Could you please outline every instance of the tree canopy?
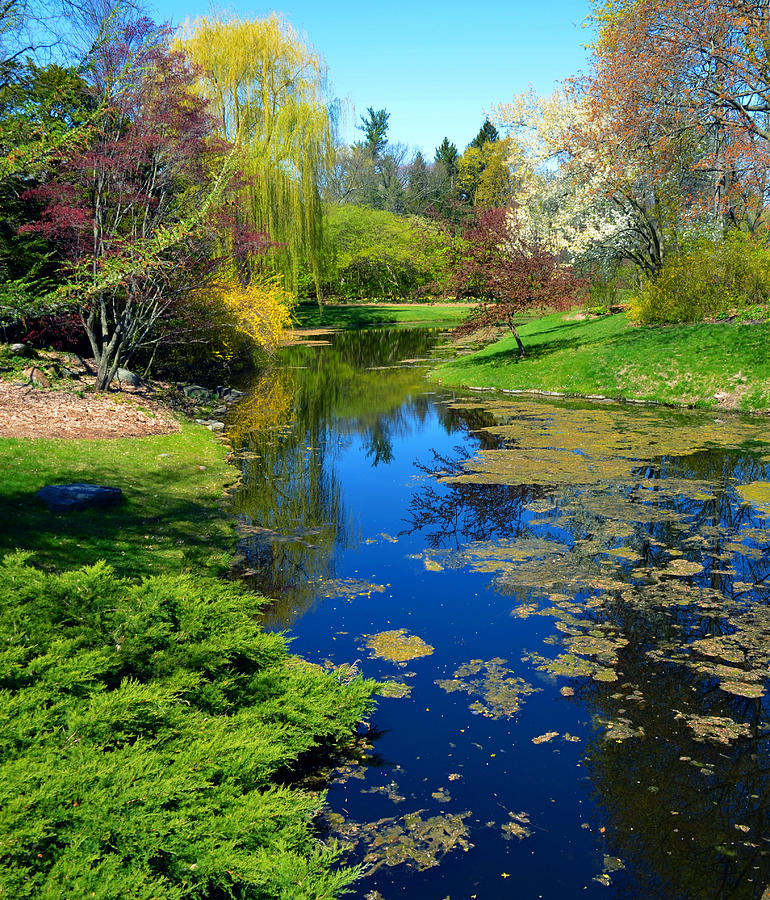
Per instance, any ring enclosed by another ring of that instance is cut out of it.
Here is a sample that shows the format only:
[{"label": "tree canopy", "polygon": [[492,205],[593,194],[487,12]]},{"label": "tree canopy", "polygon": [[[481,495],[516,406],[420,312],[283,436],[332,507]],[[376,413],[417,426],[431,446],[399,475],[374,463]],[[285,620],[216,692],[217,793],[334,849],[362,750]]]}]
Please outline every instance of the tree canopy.
[{"label": "tree canopy", "polygon": [[222,137],[236,146],[244,175],[238,217],[242,226],[268,233],[275,244],[265,258],[252,259],[252,266],[259,269],[268,264],[284,275],[293,287],[297,286],[301,260],[306,260],[315,280],[320,286],[320,256],[322,244],[322,210],[318,188],[332,162],[331,123],[325,94],[326,72],[324,61],[285,20],[275,14],[262,19],[217,16],[199,17],[184,28],[179,45],[199,69],[198,89],[209,100]]}]

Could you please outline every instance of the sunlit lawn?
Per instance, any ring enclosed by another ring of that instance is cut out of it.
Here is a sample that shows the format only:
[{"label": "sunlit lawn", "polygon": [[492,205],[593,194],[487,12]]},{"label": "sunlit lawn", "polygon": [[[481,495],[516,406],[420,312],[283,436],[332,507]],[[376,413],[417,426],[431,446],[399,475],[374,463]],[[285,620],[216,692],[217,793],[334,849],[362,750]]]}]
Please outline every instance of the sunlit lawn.
[{"label": "sunlit lawn", "polygon": [[295,311],[297,326],[302,328],[317,327],[343,328],[394,325],[419,325],[448,327],[458,325],[467,315],[471,307],[469,304],[372,303],[352,304],[326,304],[320,309],[316,303],[303,303]]},{"label": "sunlit lawn", "polygon": [[569,313],[548,316],[521,326],[520,333],[526,349],[526,358],[520,359],[513,336],[507,336],[471,355],[461,356],[439,367],[434,374],[446,384],[518,390],[537,390],[683,404],[704,407],[724,405],[747,410],[770,409],[770,359],[766,350],[770,341],[770,325],[723,323],[649,327],[634,327],[623,313],[582,320]]},{"label": "sunlit lawn", "polygon": [[[63,569],[104,559],[120,573],[133,576],[204,569],[213,572],[225,568],[232,548],[232,526],[222,511],[224,485],[235,480],[238,472],[225,462],[225,448],[204,428],[184,425],[180,433],[150,437],[107,440],[0,439],[0,554],[17,548],[33,551],[35,564],[50,568]],[[51,514],[33,495],[44,485],[83,481],[122,488],[125,502],[113,508]]]}]

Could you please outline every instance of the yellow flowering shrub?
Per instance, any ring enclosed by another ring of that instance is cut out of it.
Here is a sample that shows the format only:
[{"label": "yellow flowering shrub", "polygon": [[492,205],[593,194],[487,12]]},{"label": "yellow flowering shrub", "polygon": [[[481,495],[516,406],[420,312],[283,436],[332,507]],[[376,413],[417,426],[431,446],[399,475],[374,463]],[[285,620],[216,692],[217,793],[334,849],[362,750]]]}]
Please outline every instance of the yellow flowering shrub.
[{"label": "yellow flowering shrub", "polygon": [[[291,326],[292,311],[296,303],[295,295],[285,288],[282,276],[254,276],[245,284],[236,274],[218,275],[208,289],[211,302],[222,307],[232,321],[238,333],[247,337],[253,344],[270,353],[274,351],[283,339],[285,331]],[[238,343],[225,341],[224,350],[227,354],[228,343]]]}]

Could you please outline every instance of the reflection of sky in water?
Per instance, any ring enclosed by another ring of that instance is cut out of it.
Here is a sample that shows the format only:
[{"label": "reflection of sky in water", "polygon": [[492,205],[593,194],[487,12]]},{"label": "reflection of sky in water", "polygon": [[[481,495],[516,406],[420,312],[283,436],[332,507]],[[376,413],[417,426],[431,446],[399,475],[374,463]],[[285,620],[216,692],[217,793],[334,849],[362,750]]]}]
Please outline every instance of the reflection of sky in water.
[{"label": "reflection of sky in water", "polygon": [[[748,445],[767,454],[765,421],[656,410],[498,400],[457,408],[448,393],[426,393],[420,369],[363,370],[426,353],[431,337],[400,331],[395,352],[381,332],[375,337],[345,334],[331,347],[292,350],[294,409],[266,425],[265,414],[243,446],[260,458],[244,461],[245,485],[235,503],[243,521],[258,530],[244,538],[245,563],[258,571],[253,582],[278,598],[269,624],[291,629],[294,650],[312,661],[357,662],[364,675],[407,683],[408,697],[380,700],[371,724],[379,733],[365,777],[337,781],[329,791],[330,809],[345,818],[342,835],[351,838],[351,822],[379,824],[359,834],[359,857],[367,852],[376,872],[360,884],[358,897],[378,889],[385,898],[546,897],[760,897],[770,880],[767,858],[767,722],[762,695],[770,661],[768,558],[762,506],[738,485],[768,481],[767,465],[760,457],[716,448]],[[436,650],[400,665],[371,655],[363,636],[401,629],[420,637]]]}]

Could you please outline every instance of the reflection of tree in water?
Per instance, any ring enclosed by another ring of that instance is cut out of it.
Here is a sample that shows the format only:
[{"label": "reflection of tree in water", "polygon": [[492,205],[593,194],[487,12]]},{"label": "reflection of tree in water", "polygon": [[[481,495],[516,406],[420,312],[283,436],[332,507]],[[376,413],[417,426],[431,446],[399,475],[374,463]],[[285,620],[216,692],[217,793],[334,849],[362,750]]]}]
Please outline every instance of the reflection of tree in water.
[{"label": "reflection of tree in water", "polygon": [[[411,498],[405,519],[407,526],[404,533],[424,532],[427,546],[433,549],[460,546],[472,541],[488,541],[494,539],[510,538],[523,532],[523,517],[527,504],[546,495],[546,489],[536,486],[525,486],[462,484],[435,485],[429,482],[420,486]],[[415,466],[422,474],[439,480],[462,472],[462,462],[469,456],[467,448],[457,446],[452,457],[432,451],[433,457],[431,464],[415,462]]]},{"label": "reflection of tree in water", "polygon": [[432,464],[418,464],[419,471],[450,483],[421,486],[410,503],[409,529],[425,531],[431,549],[458,547],[448,559],[480,571],[494,572],[497,589],[516,598],[515,615],[553,617],[558,632],[527,659],[537,668],[569,682],[594,715],[596,731],[587,751],[587,765],[606,817],[606,852],[625,861],[626,874],[611,874],[621,896],[661,898],[760,898],[770,882],[769,747],[766,687],[770,665],[770,551],[766,521],[736,495],[735,484],[768,480],[769,463],[749,453],[704,450],[666,457],[664,444],[659,457],[629,466],[627,473],[611,480],[553,486],[516,483],[514,464],[496,484],[467,478],[462,447],[451,460],[435,454]]},{"label": "reflection of tree in water", "polygon": [[[770,791],[767,718],[761,701],[727,697],[705,679],[679,667],[656,666],[630,643],[620,659],[621,683],[607,686],[586,681],[578,695],[594,710],[600,732],[587,747],[587,769],[605,815],[607,846],[626,863],[629,875],[618,896],[626,897],[697,898],[760,898],[770,878],[770,868],[765,850],[770,831],[767,801]],[[633,736],[614,737],[612,723],[620,722]],[[745,724],[748,734],[730,739],[735,730],[729,723]],[[696,740],[695,734],[706,732],[706,739]]]},{"label": "reflection of tree in water", "polygon": [[334,334],[330,346],[291,346],[284,351],[281,368],[261,373],[246,399],[235,410],[237,417],[229,429],[237,453],[241,453],[242,485],[235,498],[236,511],[242,523],[244,566],[254,587],[277,601],[266,617],[270,624],[284,625],[312,605],[324,581],[335,578],[335,548],[347,546],[356,534],[347,517],[336,471],[337,450],[351,437],[360,438],[374,466],[392,461],[392,440],[424,421],[430,410],[430,400],[416,395],[422,384],[422,372],[412,367],[388,368],[400,360],[426,356],[438,337],[432,330],[382,330]]},{"label": "reflection of tree in water", "polygon": [[[650,552],[626,573],[628,587],[607,595],[594,621],[611,626],[629,642],[618,653],[618,683],[607,686],[585,681],[582,694],[596,714],[601,732],[589,746],[588,767],[607,814],[613,851],[632,864],[627,896],[686,898],[759,898],[770,880],[770,863],[763,848],[770,835],[767,799],[770,795],[766,699],[732,693],[765,686],[770,660],[770,619],[767,614],[770,557],[760,518],[734,496],[735,483],[767,477],[767,466],[750,456],[731,453],[702,452],[677,460],[664,460],[645,472],[646,502],[657,512],[673,514],[669,520],[642,527]],[[665,569],[667,556],[701,563],[704,569],[684,582],[655,575]],[[664,487],[667,477],[704,482],[711,488],[700,497],[673,495]],[[619,722],[623,730],[619,739],[612,736]]]}]

